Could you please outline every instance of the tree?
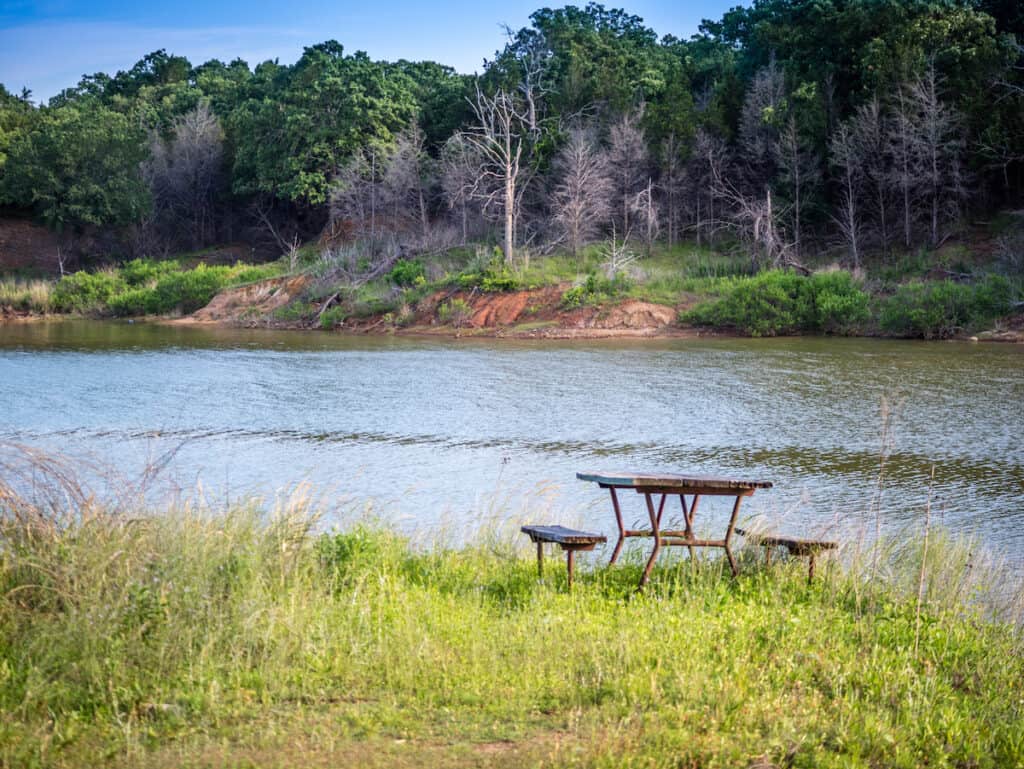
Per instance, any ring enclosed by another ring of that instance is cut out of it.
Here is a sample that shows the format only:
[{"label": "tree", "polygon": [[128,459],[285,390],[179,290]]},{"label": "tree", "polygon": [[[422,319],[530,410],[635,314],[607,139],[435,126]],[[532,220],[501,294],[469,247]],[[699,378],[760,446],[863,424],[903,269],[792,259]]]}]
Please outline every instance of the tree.
[{"label": "tree", "polygon": [[137,222],[150,205],[149,193],[140,175],[140,165],[145,156],[143,131],[129,117],[93,103],[42,110],[34,130],[16,137],[10,146],[0,185],[0,197],[32,208],[47,225],[58,231],[90,225],[115,227]]},{"label": "tree", "polygon": [[630,214],[637,196],[643,189],[649,179],[648,170],[648,151],[642,126],[643,108],[623,114],[612,126],[609,139],[608,161],[613,171],[617,205],[623,238],[628,240],[630,233]]},{"label": "tree", "polygon": [[858,108],[851,120],[850,132],[853,145],[851,152],[855,154],[864,183],[868,188],[864,193],[867,200],[867,210],[873,212],[878,225],[878,237],[884,252],[889,250],[889,210],[891,200],[889,138],[889,129],[881,102],[877,95]]},{"label": "tree", "polygon": [[482,160],[476,148],[462,132],[457,132],[445,143],[440,154],[441,180],[442,192],[450,210],[458,210],[461,227],[461,241],[464,246],[468,239],[469,214],[474,201],[473,194]]},{"label": "tree", "polygon": [[[331,41],[308,48],[292,68],[277,68],[258,94],[242,103],[232,114],[228,124],[236,146],[233,187],[236,193],[246,195],[265,193],[302,205],[320,205],[327,201],[334,172],[369,142],[390,142],[395,134],[412,123],[416,113],[413,83],[405,74],[388,65],[371,61],[362,51],[346,57],[340,44]],[[261,80],[259,67],[255,79]]]},{"label": "tree", "polygon": [[610,202],[613,186],[610,178],[608,156],[598,147],[592,132],[581,128],[576,128],[570,131],[567,141],[556,156],[554,163],[554,174],[557,181],[553,191],[551,204],[555,220],[568,243],[573,257],[578,255],[579,248],[592,240],[607,221],[611,207]]},{"label": "tree", "polygon": [[529,130],[528,117],[521,102],[513,94],[500,89],[489,96],[478,89],[473,106],[475,121],[464,131],[463,138],[480,159],[471,194],[482,202],[484,214],[499,218],[504,225],[503,252],[506,263],[511,264],[514,257],[517,223],[528,170],[524,163],[524,155],[529,152],[527,137]]},{"label": "tree", "polygon": [[739,136],[741,153],[746,163],[745,184],[759,196],[775,176],[779,138],[778,126],[782,124],[786,105],[784,76],[773,59],[769,65],[759,70],[749,85],[743,104],[739,128]]},{"label": "tree", "polygon": [[221,180],[224,145],[224,136],[219,119],[212,111],[208,102],[202,102],[196,108],[174,120],[169,137],[164,139],[157,131],[152,131],[149,146],[149,156],[142,164],[143,175],[149,186],[155,212],[175,230],[186,229],[189,233],[192,248],[198,248],[208,242],[215,233],[213,215],[216,192]]},{"label": "tree", "polygon": [[909,97],[916,130],[913,136],[913,149],[927,212],[931,245],[939,245],[942,223],[958,218],[961,202],[966,197],[961,156],[964,148],[960,116],[953,108],[943,103],[940,94],[940,79],[936,72],[934,65],[930,65],[922,76],[913,82],[909,90]]},{"label": "tree", "polygon": [[789,194],[793,231],[795,258],[800,259],[803,228],[802,218],[809,195],[820,184],[820,171],[817,157],[809,150],[806,142],[798,129],[796,118],[792,114],[779,133],[775,149],[776,164],[779,170],[779,180]]},{"label": "tree", "polygon": [[832,165],[839,170],[840,197],[838,214],[833,218],[849,250],[854,270],[860,267],[862,246],[860,204],[864,179],[864,163],[854,131],[848,123],[843,123],[837,129],[830,142],[830,158]]},{"label": "tree", "polygon": [[425,149],[425,136],[420,128],[415,125],[400,132],[386,152],[383,175],[383,191],[386,203],[390,209],[392,221],[392,231],[418,230],[425,237],[429,229],[427,202],[427,189],[431,183],[432,165]]}]

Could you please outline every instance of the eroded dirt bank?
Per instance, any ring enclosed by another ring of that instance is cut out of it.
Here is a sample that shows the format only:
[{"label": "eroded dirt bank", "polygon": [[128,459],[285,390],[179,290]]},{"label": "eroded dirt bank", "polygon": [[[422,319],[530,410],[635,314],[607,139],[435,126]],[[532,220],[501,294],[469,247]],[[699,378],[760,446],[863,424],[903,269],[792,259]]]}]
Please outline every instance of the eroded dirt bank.
[{"label": "eroded dirt bank", "polygon": [[[397,316],[393,313],[365,318],[349,318],[334,327],[338,330],[359,333],[385,333],[419,335],[489,336],[537,338],[688,337],[711,335],[715,332],[680,326],[677,321],[678,313],[688,305],[674,307],[633,299],[596,306],[585,306],[569,309],[562,307],[562,296],[568,286],[550,286],[539,289],[500,293],[487,293],[471,290],[437,291]],[[274,312],[298,299],[308,284],[308,277],[277,278],[221,292],[207,306],[188,317],[172,321],[176,323],[220,323],[230,325],[295,329],[322,327],[315,320],[326,306],[311,303],[308,309],[312,321],[290,321],[277,319]]]}]

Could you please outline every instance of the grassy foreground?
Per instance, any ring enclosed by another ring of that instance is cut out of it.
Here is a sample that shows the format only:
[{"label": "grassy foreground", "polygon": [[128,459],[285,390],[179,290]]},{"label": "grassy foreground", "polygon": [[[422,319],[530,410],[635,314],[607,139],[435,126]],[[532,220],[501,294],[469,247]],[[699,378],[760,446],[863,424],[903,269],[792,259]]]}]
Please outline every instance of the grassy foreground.
[{"label": "grassy foreground", "polygon": [[265,766],[1024,767],[1024,644],[1013,622],[964,607],[979,582],[964,550],[932,537],[930,550],[914,545],[889,551],[883,562],[830,566],[808,587],[802,563],[765,567],[752,551],[744,554],[743,574],[734,581],[711,559],[693,570],[685,559],[659,568],[646,595],[634,595],[638,559],[609,571],[592,560],[569,595],[562,564],[550,558],[546,581],[538,582],[530,551],[496,535],[464,548],[417,549],[398,536],[364,523],[326,534],[302,503],[263,513],[255,506],[213,512],[184,508],[140,515],[83,505],[72,514],[61,514],[58,496],[42,507],[21,501],[0,483],[0,766]]}]

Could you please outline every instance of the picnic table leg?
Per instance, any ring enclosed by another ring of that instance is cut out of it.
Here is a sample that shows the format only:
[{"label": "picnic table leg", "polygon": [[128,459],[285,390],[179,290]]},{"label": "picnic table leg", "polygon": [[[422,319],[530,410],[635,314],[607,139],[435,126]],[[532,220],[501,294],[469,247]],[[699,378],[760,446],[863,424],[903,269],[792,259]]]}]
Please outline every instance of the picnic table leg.
[{"label": "picnic table leg", "polygon": [[742,499],[742,495],[738,495],[734,504],[728,528],[724,542],[724,548],[734,577],[738,575],[738,569],[731,547],[731,541],[734,531]]},{"label": "picnic table leg", "polygon": [[538,575],[539,579],[543,577],[543,544],[540,540],[536,542],[537,548],[537,555]]},{"label": "picnic table leg", "polygon": [[619,532],[619,536],[608,565],[615,564],[622,550],[625,538],[625,532],[622,515],[615,488],[611,486],[609,489],[615,514]]},{"label": "picnic table leg", "polygon": [[815,571],[815,563],[816,553],[812,550],[809,556],[809,558],[808,584],[812,583]]},{"label": "picnic table leg", "polygon": [[[686,536],[691,540],[695,538],[693,527],[693,520],[700,497],[699,493],[694,495],[692,504],[688,510],[684,494],[680,494],[681,503],[684,516]],[[695,552],[692,545],[688,547],[691,562],[694,558]]]},{"label": "picnic table leg", "polygon": [[641,577],[638,589],[641,591],[648,581],[652,570],[661,548],[660,535],[660,528],[658,518],[652,499],[651,494],[645,494],[645,497],[652,528],[654,539],[654,545],[650,556]]},{"label": "picnic table leg", "polygon": [[568,584],[568,589],[571,590],[573,585],[574,575],[574,561],[575,549],[571,548],[567,550],[567,562]]}]

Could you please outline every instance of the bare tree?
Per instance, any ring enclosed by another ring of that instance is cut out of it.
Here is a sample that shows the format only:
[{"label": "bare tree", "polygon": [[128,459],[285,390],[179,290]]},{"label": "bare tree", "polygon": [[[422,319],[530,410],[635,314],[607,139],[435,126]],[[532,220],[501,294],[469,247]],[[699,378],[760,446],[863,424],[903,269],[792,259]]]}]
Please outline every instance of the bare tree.
[{"label": "bare tree", "polygon": [[425,138],[421,129],[415,125],[400,132],[387,150],[384,160],[383,181],[383,192],[391,214],[393,231],[416,230],[425,238],[430,230],[427,206],[427,190],[432,172],[431,164],[425,148]]},{"label": "bare tree", "polygon": [[503,252],[506,263],[512,263],[514,256],[517,221],[529,171],[524,165],[524,153],[528,152],[526,135],[529,129],[528,118],[521,103],[515,96],[501,89],[489,97],[478,88],[472,105],[476,121],[464,132],[464,139],[479,157],[480,161],[471,194],[482,202],[484,214],[499,218],[503,222],[504,234]]},{"label": "bare tree", "polygon": [[831,164],[839,170],[839,178],[841,189],[839,211],[834,220],[849,250],[854,270],[860,267],[862,246],[860,204],[864,179],[863,164],[857,140],[849,124],[844,122],[836,130],[830,141]]},{"label": "bare tree", "polygon": [[909,249],[912,242],[913,220],[913,202],[918,180],[916,176],[917,167],[915,154],[914,137],[916,128],[912,105],[905,88],[900,87],[897,93],[893,115],[887,134],[887,153],[893,161],[888,176],[890,188],[897,193],[901,201],[904,236],[904,246]]},{"label": "bare tree", "polygon": [[716,225],[716,202],[718,193],[727,174],[728,148],[723,139],[702,126],[695,131],[694,150],[690,165],[689,177],[694,200],[693,205],[698,246],[702,245],[702,232],[707,232],[709,242],[713,242]]},{"label": "bare tree", "polygon": [[633,215],[633,221],[642,228],[647,256],[651,254],[654,241],[660,229],[659,212],[654,199],[652,178],[648,177],[647,186],[637,193],[632,202],[630,208]]},{"label": "bare tree", "polygon": [[630,212],[637,196],[642,190],[649,179],[648,170],[648,152],[642,125],[643,107],[638,110],[625,114],[611,126],[609,141],[609,162],[613,170],[618,209],[621,214],[620,223],[624,238],[628,240],[630,231]]},{"label": "bare tree", "polygon": [[791,204],[793,244],[796,258],[800,258],[802,243],[802,217],[808,196],[820,184],[820,171],[817,158],[807,147],[798,129],[795,117],[791,115],[779,134],[775,147],[775,153],[780,179],[789,192]]},{"label": "bare tree", "polygon": [[552,193],[552,206],[555,221],[565,237],[574,257],[578,254],[578,250],[596,235],[607,221],[611,207],[610,201],[613,188],[607,155],[599,149],[592,133],[581,128],[570,130],[568,139],[555,158],[554,170],[557,181]]},{"label": "bare tree", "polygon": [[781,120],[785,102],[785,80],[773,57],[768,65],[755,74],[745,96],[740,119],[739,131],[741,152],[746,164],[746,185],[759,196],[775,174],[776,148],[778,141],[778,125]]},{"label": "bare tree", "polygon": [[883,251],[888,251],[890,238],[889,229],[889,213],[891,193],[891,156],[889,152],[889,128],[880,99],[876,96],[857,109],[851,122],[851,137],[854,144],[853,149],[866,186],[865,195],[868,210],[873,213],[878,225],[878,235]]},{"label": "bare tree", "polygon": [[207,102],[203,100],[193,110],[174,119],[168,139],[153,131],[150,137],[150,153],[142,168],[143,177],[149,184],[154,202],[154,211],[157,219],[169,220],[172,227],[180,230],[183,224],[189,233],[192,247],[197,248],[204,244],[214,233],[213,209],[216,189],[221,179],[224,134],[219,120]]},{"label": "bare tree", "polygon": [[658,186],[664,200],[666,209],[665,216],[667,227],[668,245],[673,247],[678,237],[681,202],[686,175],[686,166],[682,159],[682,144],[674,132],[667,137],[662,146],[661,173]]},{"label": "bare tree", "polygon": [[450,210],[458,210],[461,226],[461,244],[466,245],[468,238],[469,215],[474,202],[473,190],[476,184],[482,161],[474,145],[467,140],[465,134],[457,131],[444,145],[440,154],[441,180],[442,193]]},{"label": "bare tree", "polygon": [[910,86],[909,97],[917,129],[913,138],[919,178],[922,186],[932,245],[938,245],[941,239],[940,232],[942,223],[958,218],[961,204],[966,195],[961,158],[965,144],[961,128],[961,118],[955,110],[942,102],[940,92],[941,83],[932,62],[923,75]]},{"label": "bare tree", "polygon": [[360,236],[374,239],[378,236],[382,197],[381,190],[383,171],[382,157],[385,152],[377,144],[371,143],[356,151],[337,172],[333,181],[330,197],[330,217],[332,222],[342,221],[349,223],[352,232]]},{"label": "bare tree", "polygon": [[730,211],[730,222],[741,238],[750,244],[752,269],[757,270],[767,264],[773,267],[787,265],[808,273],[806,268],[793,258],[791,245],[786,242],[779,222],[783,212],[779,211],[773,200],[771,187],[766,185],[763,197],[745,194],[729,181],[716,173],[713,180],[716,190],[716,196],[726,204]]},{"label": "bare tree", "polygon": [[525,29],[515,33],[509,25],[504,25],[504,30],[508,39],[507,50],[520,67],[521,73],[518,89],[525,103],[525,121],[531,133],[538,133],[543,98],[550,90],[547,80],[547,74],[553,54],[543,32],[533,29]]}]

